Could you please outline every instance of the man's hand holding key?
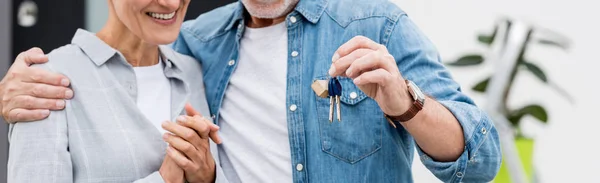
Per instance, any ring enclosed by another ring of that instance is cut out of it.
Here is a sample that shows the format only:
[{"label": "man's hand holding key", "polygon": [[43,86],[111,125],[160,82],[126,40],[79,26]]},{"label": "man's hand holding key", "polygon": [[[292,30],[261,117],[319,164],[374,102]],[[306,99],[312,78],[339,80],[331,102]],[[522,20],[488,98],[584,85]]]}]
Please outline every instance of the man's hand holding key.
[{"label": "man's hand holding key", "polygon": [[365,37],[357,36],[347,42],[338,48],[332,59],[332,65],[329,71],[330,77],[342,76],[346,76],[353,79],[355,84],[367,95],[375,100],[379,105],[385,114],[393,116],[399,116],[409,109],[412,104],[411,97],[407,90],[407,86],[404,79],[401,74],[394,58],[388,51],[386,47],[371,40]]}]

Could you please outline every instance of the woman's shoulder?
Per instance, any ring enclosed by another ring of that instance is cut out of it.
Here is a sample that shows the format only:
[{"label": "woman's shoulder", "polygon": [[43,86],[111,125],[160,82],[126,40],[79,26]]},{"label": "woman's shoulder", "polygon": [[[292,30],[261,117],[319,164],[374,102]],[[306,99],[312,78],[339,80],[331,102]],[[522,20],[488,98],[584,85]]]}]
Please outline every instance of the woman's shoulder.
[{"label": "woman's shoulder", "polygon": [[68,44],[53,50],[47,54],[49,61],[46,63],[33,65],[35,66],[48,69],[49,70],[57,72],[66,72],[73,69],[83,69],[87,65],[91,64],[90,60],[82,50],[79,46],[72,44]]}]

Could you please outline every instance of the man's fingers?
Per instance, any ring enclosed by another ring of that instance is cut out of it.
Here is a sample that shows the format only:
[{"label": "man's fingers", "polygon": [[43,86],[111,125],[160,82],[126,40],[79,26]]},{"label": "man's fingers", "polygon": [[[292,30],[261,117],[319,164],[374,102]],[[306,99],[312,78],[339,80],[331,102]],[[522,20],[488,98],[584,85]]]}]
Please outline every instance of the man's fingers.
[{"label": "man's fingers", "polygon": [[34,47],[30,49],[25,52],[29,52],[41,54],[44,54],[43,50],[41,48],[37,47]]},{"label": "man's fingers", "polygon": [[23,56],[21,57],[26,65],[39,64],[46,63],[48,60],[48,58],[40,48],[35,47],[19,54],[19,55]]},{"label": "man's fingers", "polygon": [[185,140],[180,137],[165,133],[164,135],[163,133],[163,138],[169,145],[170,146],[183,153],[188,159],[192,160],[192,162],[201,162],[205,158],[201,158],[200,155],[203,155],[194,145]]},{"label": "man's fingers", "polygon": [[193,145],[198,148],[202,147],[207,146],[207,141],[204,141],[196,131],[190,128],[181,125],[181,122],[177,123],[167,122],[163,122],[162,126],[165,130],[170,132],[177,136],[178,136],[184,139],[189,142]]},{"label": "man's fingers", "polygon": [[37,83],[24,83],[21,85],[24,89],[16,89],[9,92],[5,95],[10,97],[22,95],[28,95],[33,97],[49,99],[71,99],[74,95],[73,91],[69,88],[63,86],[59,86]]},{"label": "man's fingers", "polygon": [[[70,89],[65,87],[34,83],[21,83],[18,85],[10,85],[5,88],[4,96],[2,96],[2,103],[6,106],[10,102],[14,102],[16,97],[24,96],[28,96],[33,98],[50,99],[69,99],[73,97],[73,91]],[[26,104],[20,104],[17,106],[22,106]],[[46,109],[51,109],[50,107]]]},{"label": "man's fingers", "polygon": [[333,77],[338,76],[345,76],[346,69],[356,60],[374,51],[369,49],[358,49],[339,59],[332,63],[332,64],[329,71],[329,75]]},{"label": "man's fingers", "polygon": [[376,50],[381,49],[383,46],[377,43],[366,37],[362,36],[356,36],[350,40],[339,47],[332,58],[332,62],[337,62],[335,61],[351,53],[355,50],[363,48],[363,49],[367,49]]},{"label": "man's fingers", "polygon": [[216,144],[221,144],[221,139],[218,134],[218,130],[221,128],[205,118],[197,115],[192,117],[186,116],[183,118],[185,116],[181,116],[177,118],[178,122],[184,126],[194,129],[200,136],[201,138],[205,139],[210,137]]},{"label": "man's fingers", "polygon": [[358,86],[375,83],[375,84],[379,84],[381,86],[385,86],[385,85],[390,78],[393,77],[389,72],[383,69],[377,69],[375,70],[366,72],[362,74],[354,79],[354,83]]},{"label": "man's fingers", "polygon": [[185,107],[186,113],[189,116],[195,116],[197,115],[202,116],[202,114],[194,109],[192,105],[190,103],[186,103]]},{"label": "man's fingers", "polygon": [[24,78],[21,79],[25,82],[34,83],[41,83],[51,85],[68,87],[70,84],[70,80],[65,76],[64,75],[48,71],[44,69],[35,67],[31,67],[26,69],[28,70],[23,74]]},{"label": "man's fingers", "polygon": [[60,74],[51,72],[43,69],[34,67],[30,67],[29,65],[34,64],[39,64],[48,62],[48,57],[38,48],[33,48],[25,52],[20,53],[7,75],[20,80],[24,82],[41,83],[59,86],[69,86],[69,81],[67,77]]},{"label": "man's fingers", "polygon": [[14,109],[9,111],[8,114],[5,114],[7,122],[11,123],[18,122],[25,122],[36,121],[44,119],[48,117],[50,110],[40,109],[31,110],[18,108],[19,109]]},{"label": "man's fingers", "polygon": [[[180,122],[185,126],[192,128],[196,131],[197,131],[200,136],[205,139],[206,139],[208,135],[216,144],[220,144],[221,140],[218,134],[219,127],[211,122],[205,118],[197,111],[192,107],[190,103],[187,103],[185,107],[186,112],[188,116],[187,116],[183,122],[183,118],[179,118],[177,119],[182,119],[182,121],[178,120],[178,122]],[[194,117],[189,117],[192,116]]]},{"label": "man's fingers", "polygon": [[206,120],[202,117],[196,115],[192,117],[188,116],[180,116],[176,119],[178,123],[185,127],[187,127],[193,129],[202,139],[206,139],[209,137],[210,127]]},{"label": "man's fingers", "polygon": [[222,142],[222,141],[219,135],[218,136],[218,131],[215,130],[215,131],[210,130],[212,131],[209,134],[209,135],[213,142],[217,144],[221,144]]},{"label": "man's fingers", "polygon": [[35,86],[30,91],[31,96],[40,98],[53,99],[69,99],[73,98],[74,94],[73,90],[69,88],[61,86],[48,85],[44,84],[35,84]]},{"label": "man's fingers", "polygon": [[[167,131],[168,131],[189,141],[190,139],[187,138],[191,138],[195,135],[198,136],[196,132],[193,129],[182,125],[181,122],[176,123],[170,122],[163,122],[161,127]],[[179,121],[181,121],[181,116],[176,119]]]},{"label": "man's fingers", "polygon": [[175,162],[178,166],[186,171],[187,171],[191,170],[194,165],[194,163],[183,155],[184,154],[180,152],[171,146],[168,146],[167,151],[167,156],[169,156],[173,162]]},{"label": "man's fingers", "polygon": [[18,109],[16,108],[31,109],[29,110],[36,109],[42,109],[59,110],[64,109],[64,108],[66,104],[65,100],[59,99],[54,99],[36,98],[31,96],[25,95],[21,95],[14,97],[10,100],[3,104],[5,105],[4,109],[9,110]]},{"label": "man's fingers", "polygon": [[351,64],[346,70],[346,75],[351,78],[354,78],[358,76],[362,73],[378,69],[384,69],[391,73],[398,73],[397,67],[394,59],[391,55],[385,52],[378,51],[374,51],[358,59]]}]

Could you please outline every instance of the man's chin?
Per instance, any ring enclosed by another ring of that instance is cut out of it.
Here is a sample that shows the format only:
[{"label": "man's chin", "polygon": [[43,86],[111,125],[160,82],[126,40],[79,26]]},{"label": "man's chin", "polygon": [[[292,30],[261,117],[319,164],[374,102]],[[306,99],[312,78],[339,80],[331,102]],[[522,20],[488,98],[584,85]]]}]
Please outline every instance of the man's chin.
[{"label": "man's chin", "polygon": [[278,18],[284,16],[284,14],[283,13],[275,12],[261,12],[263,11],[254,12],[248,11],[251,16],[256,18],[263,19],[273,19]]},{"label": "man's chin", "polygon": [[280,1],[281,0],[243,0],[246,1],[251,1],[251,3],[263,6],[268,6],[266,5],[274,4]]},{"label": "man's chin", "polygon": [[299,0],[286,0],[282,3],[274,3],[278,0],[241,0],[244,6],[250,15],[257,18],[266,19],[273,19],[281,17],[287,15],[295,7]]}]

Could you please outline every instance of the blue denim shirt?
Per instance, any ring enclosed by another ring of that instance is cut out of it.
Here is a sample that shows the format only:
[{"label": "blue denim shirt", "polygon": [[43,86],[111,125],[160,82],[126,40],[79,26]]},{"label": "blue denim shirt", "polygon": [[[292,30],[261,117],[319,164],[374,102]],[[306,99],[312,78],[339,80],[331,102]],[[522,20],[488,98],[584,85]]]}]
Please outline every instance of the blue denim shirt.
[{"label": "blue denim shirt", "polygon": [[[421,160],[429,170],[444,182],[490,182],[498,171],[501,160],[500,146],[497,132],[490,118],[468,97],[461,92],[459,84],[453,81],[449,72],[442,64],[435,48],[400,8],[386,0],[300,0],[294,11],[287,15],[286,23],[288,31],[287,106],[298,105],[297,111],[287,111],[287,116],[293,173],[293,182],[413,182],[411,168],[415,143],[410,134],[400,126],[394,128],[388,124],[376,102],[358,89],[348,77],[340,79],[343,89],[341,111],[343,123],[328,123],[329,99],[317,97],[311,88],[312,81],[327,78],[332,56],[338,47],[355,36],[362,35],[386,46],[397,62],[398,67],[405,78],[413,81],[427,94],[449,109],[462,125],[465,142],[464,153],[455,162],[436,162],[417,147]],[[173,46],[176,51],[195,57],[201,62],[209,107],[215,122],[219,121],[219,110],[230,78],[237,64],[241,38],[245,27],[244,7],[239,1],[204,14],[193,20],[184,23],[180,36]],[[296,169],[296,164],[302,164],[306,168]]]}]

